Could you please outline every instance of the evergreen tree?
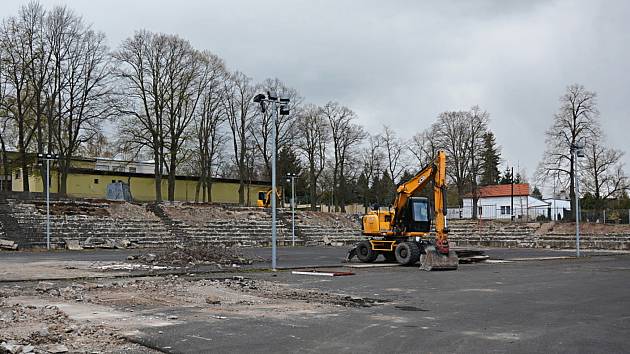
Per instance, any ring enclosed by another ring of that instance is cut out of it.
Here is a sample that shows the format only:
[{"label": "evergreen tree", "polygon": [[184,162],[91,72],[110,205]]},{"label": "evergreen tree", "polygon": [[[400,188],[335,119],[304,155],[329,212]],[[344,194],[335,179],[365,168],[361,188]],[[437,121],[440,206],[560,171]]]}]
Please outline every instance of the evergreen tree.
[{"label": "evergreen tree", "polygon": [[303,174],[301,162],[292,148],[284,147],[279,152],[277,158],[277,180],[278,186],[284,186],[284,193],[281,197],[287,204],[290,200],[292,191],[291,188],[291,181],[286,177],[288,173],[299,175],[295,180],[295,193],[296,201],[299,202],[303,199],[299,197],[306,195],[306,183],[308,178]]},{"label": "evergreen tree", "polygon": [[541,192],[537,186],[534,186],[534,188],[531,194],[531,196],[540,200],[542,200],[543,197]]},{"label": "evergreen tree", "polygon": [[494,135],[491,131],[483,135],[484,144],[482,152],[482,159],[481,166],[482,170],[481,181],[480,180],[481,185],[491,185],[499,183],[501,179],[500,172],[498,168],[501,159],[500,156],[500,150],[496,143]]},{"label": "evergreen tree", "polygon": [[512,173],[510,167],[506,167],[506,168],[501,177],[500,176],[499,184],[511,184],[512,182]]}]

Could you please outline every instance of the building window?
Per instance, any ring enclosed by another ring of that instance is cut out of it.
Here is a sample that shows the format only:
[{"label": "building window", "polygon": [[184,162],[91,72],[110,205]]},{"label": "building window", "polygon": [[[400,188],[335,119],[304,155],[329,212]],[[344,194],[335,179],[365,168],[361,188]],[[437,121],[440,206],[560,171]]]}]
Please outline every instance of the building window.
[{"label": "building window", "polygon": [[114,166],[116,167],[113,167],[113,171],[116,172],[123,172],[123,167],[118,166]]},{"label": "building window", "polygon": [[511,210],[510,206],[501,206],[501,215],[511,215]]},{"label": "building window", "polygon": [[136,171],[136,167],[129,167],[129,172],[131,173],[135,173]]},{"label": "building window", "polygon": [[94,179],[94,184],[99,184],[99,179],[97,178]]},{"label": "building window", "polygon": [[21,170],[16,170],[15,177],[16,179],[20,179],[21,177]]}]

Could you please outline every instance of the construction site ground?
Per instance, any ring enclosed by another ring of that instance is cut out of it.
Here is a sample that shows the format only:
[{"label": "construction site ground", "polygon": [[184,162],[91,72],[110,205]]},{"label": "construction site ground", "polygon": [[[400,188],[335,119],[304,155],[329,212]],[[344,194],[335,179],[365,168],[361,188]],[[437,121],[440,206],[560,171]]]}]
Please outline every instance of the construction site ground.
[{"label": "construction site ground", "polygon": [[[468,353],[512,352],[626,353],[630,344],[630,255],[624,252],[586,251],[583,258],[574,259],[575,250],[515,249],[484,249],[490,260],[481,263],[461,264],[458,271],[430,272],[378,262],[369,267],[349,267],[341,262],[348,248],[342,247],[278,248],[278,272],[269,271],[270,248],[244,249],[244,256],[255,261],[251,264],[191,264],[187,267],[137,263],[134,255],[156,252],[151,250],[106,250],[39,252],[0,252],[0,344],[0,352],[16,349],[45,352],[163,352],[186,353],[209,352],[397,352]],[[292,274],[294,269],[351,272],[355,274],[338,277]]]}]

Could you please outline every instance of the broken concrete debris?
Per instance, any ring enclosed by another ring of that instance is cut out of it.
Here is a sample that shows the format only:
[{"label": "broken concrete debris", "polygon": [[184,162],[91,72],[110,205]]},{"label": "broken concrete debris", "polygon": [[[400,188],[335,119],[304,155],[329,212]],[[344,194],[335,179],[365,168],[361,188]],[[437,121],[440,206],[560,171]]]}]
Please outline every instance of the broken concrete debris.
[{"label": "broken concrete debris", "polygon": [[229,248],[221,245],[201,244],[191,244],[168,250],[164,250],[153,253],[141,254],[128,256],[126,260],[135,261],[145,264],[177,266],[187,266],[215,264],[218,265],[248,265],[252,264],[256,261],[266,261],[261,258],[249,258],[244,256],[236,248]]},{"label": "broken concrete debris", "polygon": [[0,249],[11,250],[16,250],[18,249],[18,245],[16,242],[9,240],[4,239],[0,239]]},{"label": "broken concrete debris", "polygon": [[134,243],[127,239],[115,239],[105,238],[90,236],[83,242],[82,247],[91,249],[95,248],[112,249],[124,249],[137,247]]}]

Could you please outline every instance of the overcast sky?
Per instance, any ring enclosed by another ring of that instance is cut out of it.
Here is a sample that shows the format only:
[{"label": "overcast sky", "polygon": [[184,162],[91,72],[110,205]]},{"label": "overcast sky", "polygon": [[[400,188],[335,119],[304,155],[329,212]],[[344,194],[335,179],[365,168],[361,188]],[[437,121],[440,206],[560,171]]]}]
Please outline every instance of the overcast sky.
[{"label": "overcast sky", "polygon": [[[476,104],[490,113],[492,129],[502,147],[504,163],[525,168],[531,178],[544,150],[544,135],[558,106],[558,99],[568,84],[579,83],[598,93],[601,118],[609,144],[630,154],[630,115],[627,109],[630,91],[630,1],[397,1],[295,1],[249,1],[67,0],[41,0],[45,6],[66,4],[107,35],[112,48],[139,29],[177,34],[189,40],[199,49],[208,49],[225,59],[230,69],[242,71],[256,80],[277,77],[301,92],[307,101],[319,104],[334,100],[350,107],[358,114],[360,122],[372,133],[382,130],[382,124],[388,124],[405,139],[428,127],[441,111],[467,109]],[[26,1],[2,0],[2,17],[15,13]],[[625,156],[627,171],[630,166],[630,156]]]}]

